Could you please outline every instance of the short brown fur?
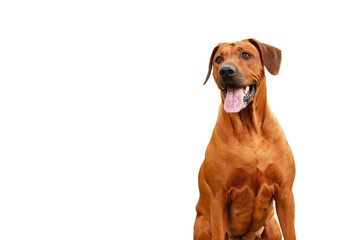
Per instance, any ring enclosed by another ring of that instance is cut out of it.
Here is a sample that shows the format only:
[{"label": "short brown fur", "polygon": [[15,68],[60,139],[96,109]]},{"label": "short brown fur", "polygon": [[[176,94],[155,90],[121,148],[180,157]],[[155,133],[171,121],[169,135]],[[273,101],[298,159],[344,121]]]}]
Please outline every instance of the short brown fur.
[{"label": "short brown fur", "polygon": [[[278,74],[281,61],[281,51],[274,47],[261,43],[254,39],[249,39],[238,42],[232,43],[221,43],[215,47],[211,55],[206,83],[212,70],[215,81],[219,89],[222,89],[222,84],[218,74],[219,67],[223,64],[236,66],[240,81],[243,86],[256,82],[257,86],[256,94],[248,105],[238,113],[228,113],[224,110],[223,105],[225,98],[221,91],[222,102],[219,109],[218,118],[206,151],[205,159],[199,171],[199,183],[200,197],[196,207],[197,214],[194,229],[194,240],[219,240],[230,239],[251,240],[258,239],[281,240],[283,234],[285,240],[296,240],[294,224],[294,199],[292,191],[292,187],[295,175],[295,166],[292,153],[281,127],[268,105],[267,101],[266,82],[264,67],[273,75]],[[245,60],[240,57],[240,53],[244,51],[250,52],[252,58]],[[274,216],[274,201],[280,225],[280,228]],[[216,56],[221,56],[223,60],[222,64],[215,62]]]}]

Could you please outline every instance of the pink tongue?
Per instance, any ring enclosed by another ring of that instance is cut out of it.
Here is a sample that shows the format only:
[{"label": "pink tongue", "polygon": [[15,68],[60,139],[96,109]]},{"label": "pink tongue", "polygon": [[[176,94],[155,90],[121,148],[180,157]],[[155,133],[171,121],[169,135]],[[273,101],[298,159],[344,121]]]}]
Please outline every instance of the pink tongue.
[{"label": "pink tongue", "polygon": [[234,113],[239,112],[242,108],[244,104],[243,99],[244,95],[243,90],[243,88],[239,88],[233,87],[235,88],[229,87],[227,87],[227,92],[224,104],[224,108],[227,113]]}]

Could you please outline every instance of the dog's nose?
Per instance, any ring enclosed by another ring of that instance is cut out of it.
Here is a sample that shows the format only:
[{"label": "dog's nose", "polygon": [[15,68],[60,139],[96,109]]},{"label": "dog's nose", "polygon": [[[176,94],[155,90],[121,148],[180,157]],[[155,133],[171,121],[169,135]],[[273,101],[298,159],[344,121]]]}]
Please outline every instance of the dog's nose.
[{"label": "dog's nose", "polygon": [[230,65],[224,65],[226,66],[222,66],[219,71],[219,75],[222,77],[232,77],[236,72],[236,71],[235,67],[234,67]]}]

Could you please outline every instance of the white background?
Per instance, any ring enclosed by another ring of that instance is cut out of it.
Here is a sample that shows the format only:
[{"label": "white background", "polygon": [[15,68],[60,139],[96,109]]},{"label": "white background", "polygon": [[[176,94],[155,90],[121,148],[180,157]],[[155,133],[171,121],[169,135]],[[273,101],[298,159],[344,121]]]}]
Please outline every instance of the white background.
[{"label": "white background", "polygon": [[232,42],[252,37],[282,49],[283,60],[279,76],[267,75],[269,103],[282,125],[294,153],[297,169],[294,191],[296,202],[296,228],[298,239],[347,239],[347,159],[348,120],[346,95],[348,87],[347,71],[348,65],[347,4],[342,1],[213,1],[1,1],[0,9],[0,239],[192,239],[196,203],[198,199],[197,175],[217,116],[220,95],[212,79],[203,87],[211,51],[218,42]]}]

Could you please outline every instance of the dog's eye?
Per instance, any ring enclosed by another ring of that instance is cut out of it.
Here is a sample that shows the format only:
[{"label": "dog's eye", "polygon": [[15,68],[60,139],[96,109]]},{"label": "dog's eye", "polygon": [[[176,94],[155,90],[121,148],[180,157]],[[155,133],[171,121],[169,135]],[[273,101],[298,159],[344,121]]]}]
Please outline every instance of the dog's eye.
[{"label": "dog's eye", "polygon": [[222,61],[222,57],[217,57],[215,61],[218,63],[221,63]]},{"label": "dog's eye", "polygon": [[241,55],[243,59],[249,59],[251,56],[249,53],[245,52],[244,51]]}]

